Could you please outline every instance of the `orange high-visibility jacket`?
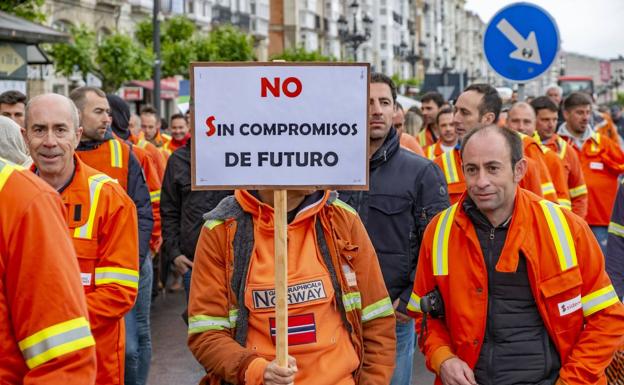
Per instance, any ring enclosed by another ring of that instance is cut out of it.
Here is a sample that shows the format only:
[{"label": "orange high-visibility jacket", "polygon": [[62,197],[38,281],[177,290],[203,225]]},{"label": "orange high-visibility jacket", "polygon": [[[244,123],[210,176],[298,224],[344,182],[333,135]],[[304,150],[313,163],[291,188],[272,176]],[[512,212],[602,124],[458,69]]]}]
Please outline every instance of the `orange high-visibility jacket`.
[{"label": "orange high-visibility jacket", "polygon": [[443,171],[448,187],[449,200],[451,204],[457,202],[466,189],[465,179],[463,174],[460,150],[454,149],[448,152],[443,153],[434,159],[434,163]]},{"label": "orange high-visibility jacket", "polygon": [[572,209],[571,199],[568,186],[563,163],[558,154],[551,150],[545,146],[540,146],[544,154],[544,160],[550,174],[557,196],[557,200],[560,205],[568,209]]},{"label": "orange high-visibility jacket", "polygon": [[163,180],[167,162],[166,158],[158,148],[151,143],[144,139],[143,137],[139,138],[131,134],[128,140],[138,147],[146,150],[154,164],[160,181]]},{"label": "orange high-visibility jacket", "polygon": [[[507,238],[496,267],[498,272],[515,272],[521,254],[526,258],[527,271],[534,299],[545,326],[561,357],[560,384],[575,385],[606,384],[604,372],[617,348],[624,340],[624,309],[605,271],[604,259],[599,246],[586,223],[568,210],[520,189],[516,189],[515,203]],[[485,335],[488,300],[488,275],[481,248],[474,226],[462,207],[465,197],[455,205],[437,215],[430,223],[425,232],[420,252],[414,288],[407,311],[417,319],[417,329],[421,328],[420,298],[437,287],[444,299],[445,319],[427,319],[428,331],[422,347],[428,367],[439,375],[435,382],[440,385],[439,371],[441,362],[455,355],[473,369],[476,365]]]},{"label": "orange high-visibility jacket", "polygon": [[110,177],[117,180],[120,185],[127,191],[128,185],[128,169],[130,154],[130,148],[128,144],[117,138],[113,138],[105,141],[100,145],[95,148],[88,151],[82,151],[76,152],[82,161],[91,167],[103,172]]},{"label": "orange high-visibility jacket", "polygon": [[576,151],[574,151],[566,141],[557,134],[553,134],[548,140],[543,141],[543,145],[556,152],[563,163],[564,167],[564,175],[566,179],[570,195],[572,206],[572,211],[584,219],[587,215],[588,193],[580,161]]},{"label": "orange high-visibility jacket", "polygon": [[[288,310],[291,326],[305,326],[305,330],[291,330],[289,353],[297,359],[300,384],[323,384],[323,371],[327,371],[331,378],[342,377],[343,381],[329,383],[370,385],[390,383],[394,367],[395,335],[393,310],[373,247],[356,211],[345,203],[325,192],[323,198],[303,208],[288,226],[288,285],[293,296]],[[224,219],[209,219],[203,227],[197,246],[189,306],[189,346],[196,358],[208,371],[203,383],[217,385],[224,379],[228,382],[242,384],[247,374],[255,380],[246,383],[258,384],[250,373],[261,374],[262,358],[271,361],[275,356],[270,322],[265,319],[275,312],[271,299],[273,290],[255,283],[260,278],[270,283],[274,275],[273,263],[262,263],[263,258],[272,256],[274,247],[273,226],[273,209],[255,198],[248,191],[236,190],[235,197],[227,197],[213,212]],[[252,216],[253,252],[249,264],[254,277],[247,277],[244,304],[238,302],[238,294],[232,288],[234,255],[233,242],[239,222],[235,217],[241,208]],[[262,312],[266,322],[259,324],[252,313],[247,319],[248,330],[245,348],[235,341],[235,337],[239,307],[246,307],[250,312]],[[327,243],[327,252],[341,295],[329,295],[335,286],[326,279],[330,267],[318,260],[322,254],[315,229],[316,223],[320,225]],[[305,277],[308,272],[319,267],[327,273]],[[235,198],[240,207],[233,210],[222,209],[231,206]],[[253,290],[259,302],[249,303]],[[349,324],[350,334],[343,323]],[[333,337],[337,340],[328,344]],[[307,264],[317,264],[308,268]]]},{"label": "orange high-visibility jacket", "polygon": [[424,148],[425,154],[425,155],[428,159],[433,160],[437,157],[443,154],[444,152],[441,145],[441,142],[437,142]]},{"label": "orange high-visibility jacket", "polygon": [[81,384],[94,384],[96,371],[95,343],[89,327],[85,297],[81,287],[78,263],[63,217],[63,206],[57,192],[29,171],[0,158],[0,288],[0,376],[0,383],[10,385],[35,384],[58,385]]},{"label": "orange high-visibility jacket", "polygon": [[572,138],[562,137],[567,140],[569,145],[576,150],[580,160],[588,191],[588,210],[586,219],[588,224],[594,226],[608,226],[618,186],[617,181],[618,175],[624,172],[624,154],[617,144],[605,136],[594,132],[583,144],[581,150],[574,144]]},{"label": "orange high-visibility jacket", "polygon": [[139,136],[139,140],[142,139],[146,140],[155,146],[167,160],[172,152],[166,147],[167,143],[171,140],[170,136],[162,133],[159,129],[158,131],[152,140],[147,139],[144,132],[141,132]]},{"label": "orange high-visibility jacket", "polygon": [[416,154],[424,157],[424,153],[422,148],[414,137],[408,134],[403,132],[400,137],[400,146],[412,152],[416,153]]},{"label": "orange high-visibility jacket", "polygon": [[[532,159],[539,172],[542,192],[540,195],[551,202],[558,203],[557,191],[556,190],[544,158],[544,154],[539,143],[529,136],[519,133],[523,141],[524,153],[525,157]],[[529,163],[529,167],[531,167],[531,163]]]},{"label": "orange high-visibility jacket", "polygon": [[416,137],[420,146],[423,148],[436,143],[438,139],[436,138],[434,133],[433,133],[431,125],[427,126],[424,126],[418,134],[416,134]]},{"label": "orange high-visibility jacket", "polygon": [[158,176],[156,168],[152,159],[146,150],[137,146],[133,146],[132,151],[135,155],[144,173],[146,182],[150,195],[150,200],[154,222],[150,242],[150,248],[153,253],[158,252],[162,243],[162,229],[160,213],[160,202],[162,179]]},{"label": "orange high-visibility jacket", "polygon": [[75,173],[69,185],[60,193],[67,210],[67,222],[79,262],[82,284],[86,295],[91,329],[96,342],[97,368],[97,384],[123,384],[124,374],[125,341],[124,316],[133,307],[138,289],[139,274],[138,245],[138,230],[136,209],[133,202],[117,182],[106,175],[88,166],[75,155]]}]

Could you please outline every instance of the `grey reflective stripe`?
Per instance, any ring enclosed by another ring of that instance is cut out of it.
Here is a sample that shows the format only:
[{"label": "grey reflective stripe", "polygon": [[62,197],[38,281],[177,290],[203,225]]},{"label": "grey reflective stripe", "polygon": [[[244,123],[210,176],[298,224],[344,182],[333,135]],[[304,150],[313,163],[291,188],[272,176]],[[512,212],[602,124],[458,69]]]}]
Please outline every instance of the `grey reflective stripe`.
[{"label": "grey reflective stripe", "polygon": [[451,182],[455,182],[458,180],[457,176],[454,171],[455,164],[454,157],[454,151],[452,150],[450,151],[445,153],[445,157],[447,158],[447,167],[450,175],[450,180]]},{"label": "grey reflective stripe", "polygon": [[[544,205],[547,209],[553,222],[555,228],[556,234],[550,234],[552,235],[554,242],[559,242],[566,264],[566,268],[570,268],[576,265],[564,230],[564,226],[561,222],[558,213],[556,212],[557,208],[551,202],[547,201],[543,201]],[[557,239],[554,238],[554,235],[556,235]]]},{"label": "grey reflective stripe", "polygon": [[598,296],[587,301],[583,297],[582,304],[583,312],[586,317],[592,314],[609,306],[614,303],[619,302],[619,297],[618,299],[617,294],[611,285],[606,288],[601,290],[607,289],[605,293]]},{"label": "grey reflective stripe", "polygon": [[362,312],[362,322],[366,322],[378,318],[392,315],[394,311],[390,298],[387,297],[379,301],[364,308]]},{"label": "grey reflective stripe", "polygon": [[235,328],[238,317],[239,311],[238,309],[234,309],[229,311],[229,316],[230,328]]},{"label": "grey reflective stripe", "polygon": [[228,318],[220,317],[200,316],[197,316],[189,318],[189,333],[195,333],[208,330],[221,330],[224,328],[231,328],[230,321]]},{"label": "grey reflective stripe", "polygon": [[608,232],[615,235],[620,237],[624,237],[624,226],[621,225],[615,222],[610,222],[608,228]]},{"label": "grey reflective stripe", "polygon": [[120,273],[110,272],[104,272],[98,273],[96,268],[95,279],[97,285],[98,280],[109,279],[117,280],[128,281],[135,283],[139,283],[139,277],[133,275]]},{"label": "grey reflective stripe", "polygon": [[414,297],[414,293],[413,292],[408,303],[408,309],[411,310],[415,311],[420,312],[422,311],[420,305],[420,300],[415,299]]},{"label": "grey reflective stripe", "polygon": [[30,347],[23,350],[22,352],[25,359],[27,361],[58,346],[91,336],[91,332],[88,326],[83,326],[63,333],[52,336]]}]

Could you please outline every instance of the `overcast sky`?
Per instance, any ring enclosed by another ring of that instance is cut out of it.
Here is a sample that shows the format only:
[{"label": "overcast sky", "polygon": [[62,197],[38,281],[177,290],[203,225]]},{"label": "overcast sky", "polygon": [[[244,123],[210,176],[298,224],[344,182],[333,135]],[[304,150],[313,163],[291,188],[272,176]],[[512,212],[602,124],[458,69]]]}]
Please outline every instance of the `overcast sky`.
[{"label": "overcast sky", "polygon": [[[559,29],[563,50],[607,59],[616,57],[620,54],[624,56],[624,0],[534,0],[530,2],[540,6],[550,13],[556,21]],[[506,5],[517,2],[517,0],[467,0],[466,9],[476,12],[486,24],[496,12]]]}]

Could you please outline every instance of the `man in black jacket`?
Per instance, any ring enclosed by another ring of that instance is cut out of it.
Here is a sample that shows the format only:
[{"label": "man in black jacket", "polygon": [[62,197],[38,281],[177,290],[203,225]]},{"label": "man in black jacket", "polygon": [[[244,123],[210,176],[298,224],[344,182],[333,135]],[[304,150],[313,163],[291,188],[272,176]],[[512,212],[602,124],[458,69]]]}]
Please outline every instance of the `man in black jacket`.
[{"label": "man in black jacket", "polygon": [[204,222],[202,216],[213,209],[225,197],[232,194],[232,190],[222,191],[191,191],[191,140],[189,139],[185,145],[173,153],[168,161],[163,180],[161,191],[161,212],[163,244],[162,249],[164,271],[170,262],[183,277],[184,286],[188,300],[191,273],[197,240]]},{"label": "man in black jacket", "polygon": [[369,191],[342,191],[339,197],[357,210],[367,230],[377,253],[386,286],[395,307],[397,340],[396,366],[391,385],[410,385],[415,334],[413,322],[405,313],[413,285],[421,238],[425,228],[433,216],[450,205],[444,176],[439,168],[432,162],[400,147],[399,138],[392,124],[396,101],[396,89],[391,79],[382,74],[374,73],[371,77],[369,107],[370,172]]}]

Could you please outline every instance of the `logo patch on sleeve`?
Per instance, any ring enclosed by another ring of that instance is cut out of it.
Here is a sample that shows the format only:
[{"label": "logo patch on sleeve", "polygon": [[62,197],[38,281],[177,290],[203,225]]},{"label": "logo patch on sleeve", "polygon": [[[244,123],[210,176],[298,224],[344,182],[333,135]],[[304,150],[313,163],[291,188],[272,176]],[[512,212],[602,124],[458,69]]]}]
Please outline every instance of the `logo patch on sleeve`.
[{"label": "logo patch on sleeve", "polygon": [[[327,298],[327,296],[322,279],[303,283],[299,283],[288,287],[287,294],[288,304],[292,305],[315,301],[321,299]],[[255,309],[260,309],[275,308],[275,289],[267,289],[265,290],[253,290],[252,293],[253,305]]]},{"label": "logo patch on sleeve", "polygon": [[[288,345],[290,346],[314,343],[316,342],[316,327],[314,315],[313,313],[293,316],[288,316]],[[269,320],[271,338],[274,346],[276,342],[276,329],[275,318],[271,317]]]},{"label": "logo patch on sleeve", "polygon": [[559,310],[560,316],[564,316],[574,312],[582,308],[581,297],[580,295],[576,297],[558,304],[558,308]]}]

